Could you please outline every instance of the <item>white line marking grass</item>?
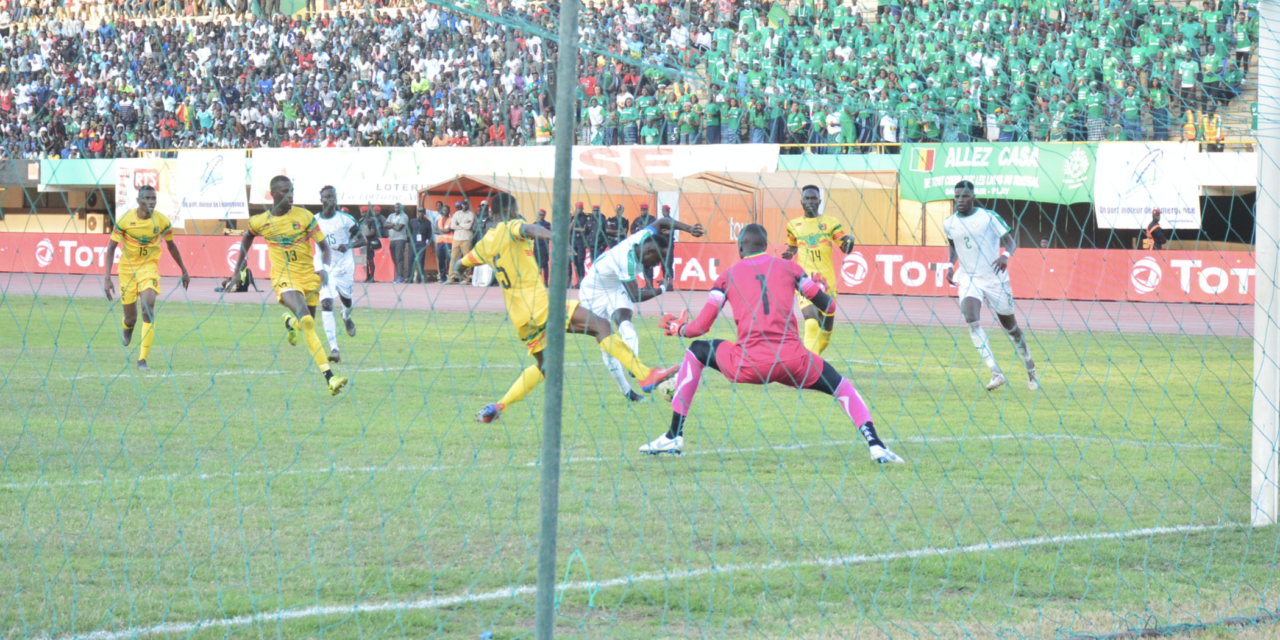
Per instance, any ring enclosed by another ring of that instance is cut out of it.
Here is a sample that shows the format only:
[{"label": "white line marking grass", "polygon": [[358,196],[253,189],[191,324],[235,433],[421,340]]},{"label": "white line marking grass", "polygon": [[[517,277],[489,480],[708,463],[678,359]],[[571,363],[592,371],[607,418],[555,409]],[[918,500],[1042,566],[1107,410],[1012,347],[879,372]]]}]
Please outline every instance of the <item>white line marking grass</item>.
[{"label": "white line marking grass", "polygon": [[[1144,528],[1125,531],[1067,535],[985,543],[945,548],[927,548],[870,555],[856,554],[797,562],[778,561],[764,564],[744,564],[625,576],[603,581],[577,581],[558,584],[557,592],[592,592],[615,587],[692,579],[710,575],[751,572],[756,573],[814,567],[842,567],[930,557],[941,557],[1076,543],[1090,541],[1122,540],[1174,534],[1190,534],[1242,527],[1235,522],[1213,525],[1195,525]],[[114,630],[101,630],[79,635],[61,636],[56,640],[119,640],[159,635],[184,635],[207,629],[233,629],[255,624],[275,623],[321,617],[384,613],[395,613],[451,607],[533,595],[537,590],[533,584],[488,591],[406,601],[306,607],[189,622],[171,622]],[[54,640],[49,636],[41,636],[35,640]]]},{"label": "white line marking grass", "polygon": [[[244,478],[313,475],[353,475],[395,473],[421,474],[474,469],[489,469],[503,467],[538,467],[538,461],[522,462],[510,460],[501,462],[449,465],[432,465],[340,466],[293,469],[197,473],[193,471],[146,475],[130,475],[124,472],[110,477],[60,480],[40,480],[0,484],[3,489],[23,491],[35,488],[88,487],[109,484],[137,484],[194,480],[215,480]],[[899,439],[886,438],[887,442],[929,445],[1012,441],[1033,442],[1047,442],[1066,441],[1099,446],[1125,446],[1145,449],[1158,448],[1213,450],[1244,452],[1244,448],[1212,444],[1186,443],[1162,443],[1061,434],[992,434],[967,437],[911,437]],[[816,443],[798,443],[738,448],[725,448],[685,451],[682,457],[714,456],[718,457],[771,451],[782,452],[819,448],[865,445],[861,440],[838,440]],[[597,457],[575,457],[567,454],[562,460],[562,465],[624,461],[649,457],[637,453],[629,456]]]}]

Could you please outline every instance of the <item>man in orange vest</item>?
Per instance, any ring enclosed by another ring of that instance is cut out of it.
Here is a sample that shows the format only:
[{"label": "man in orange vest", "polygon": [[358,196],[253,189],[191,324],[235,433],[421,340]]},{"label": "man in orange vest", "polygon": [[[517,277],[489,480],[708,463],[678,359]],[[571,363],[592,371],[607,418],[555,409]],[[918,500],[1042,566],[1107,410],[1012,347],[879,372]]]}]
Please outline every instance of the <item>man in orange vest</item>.
[{"label": "man in orange vest", "polygon": [[1199,137],[1199,129],[1200,119],[1197,113],[1191,109],[1187,109],[1184,114],[1183,137],[1183,141],[1196,141]]},{"label": "man in orange vest", "polygon": [[1203,114],[1201,117],[1201,132],[1204,140],[1207,144],[1206,151],[1213,152],[1217,152],[1222,151],[1222,143],[1224,139],[1224,135],[1222,129],[1220,116],[1216,112],[1211,114]]},{"label": "man in orange vest", "polygon": [[1152,210],[1152,218],[1145,230],[1145,237],[1143,243],[1143,248],[1150,250],[1162,250],[1167,241],[1167,237],[1160,224],[1161,213],[1160,209],[1156,208]]}]

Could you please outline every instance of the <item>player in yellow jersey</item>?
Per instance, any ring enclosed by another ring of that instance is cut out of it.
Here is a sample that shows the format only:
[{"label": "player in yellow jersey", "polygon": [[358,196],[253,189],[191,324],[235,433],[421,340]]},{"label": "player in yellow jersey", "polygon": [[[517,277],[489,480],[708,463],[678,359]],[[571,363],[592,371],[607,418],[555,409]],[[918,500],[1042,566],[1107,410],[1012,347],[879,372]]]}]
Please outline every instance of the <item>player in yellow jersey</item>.
[{"label": "player in yellow jersey", "polygon": [[138,314],[138,301],[142,303],[142,335],[137,364],[139,371],[151,371],[147,361],[154,340],[155,300],[160,292],[159,267],[161,239],[165,243],[170,254],[181,270],[181,285],[185,289],[189,286],[190,277],[174,240],[171,222],[166,216],[154,210],[158,195],[153,187],[144,186],[139,189],[136,208],[128,211],[117,219],[107,247],[105,258],[106,269],[104,290],[108,300],[112,299],[114,290],[111,274],[117,247],[123,245],[124,249],[119,262],[120,298],[124,314],[122,325],[121,340],[124,346],[130,345]]},{"label": "player in yellow jersey", "polygon": [[[519,215],[515,197],[501,192],[490,200],[490,211],[495,221],[483,238],[463,259],[462,265],[469,268],[484,264],[492,265],[497,280],[502,289],[509,317],[536,364],[525,369],[512,386],[500,400],[481,409],[475,418],[479,422],[489,423],[499,418],[503,411],[526,396],[543,380],[542,367],[546,325],[549,312],[549,299],[534,256],[534,240],[551,240],[551,231],[534,224],[527,224]],[[586,334],[596,338],[602,351],[616,359],[638,380],[646,393],[678,371],[679,366],[652,369],[644,365],[620,337],[613,334],[609,321],[590,312],[576,300],[567,300],[566,305],[567,315],[566,332]]]},{"label": "player in yellow jersey", "polygon": [[[788,247],[781,256],[787,260],[794,259],[809,275],[828,283],[829,295],[835,298],[835,277],[832,259],[832,251],[835,243],[839,241],[841,251],[847,253],[854,248],[854,238],[843,230],[838,220],[831,216],[819,214],[822,198],[820,187],[809,185],[802,188],[801,202],[804,212],[804,216],[788,221],[786,228],[786,239]],[[822,314],[807,298],[797,295],[804,320],[803,345],[812,352],[820,355],[830,343],[832,331],[823,327],[834,326],[823,321]]]},{"label": "player in yellow jersey", "polygon": [[315,309],[319,299],[319,291],[324,282],[325,272],[316,273],[311,243],[313,239],[321,251],[324,266],[331,264],[330,248],[312,213],[306,209],[293,206],[293,183],[287,176],[275,176],[270,183],[273,204],[270,210],[252,217],[241,244],[239,257],[231,273],[237,274],[245,265],[254,238],[260,236],[267,240],[272,267],[271,278],[278,302],[289,310],[283,317],[290,345],[296,345],[299,332],[303,335],[313,359],[323,374],[332,395],[337,395],[348,382],[347,378],[334,375],[322,344],[315,331]]}]

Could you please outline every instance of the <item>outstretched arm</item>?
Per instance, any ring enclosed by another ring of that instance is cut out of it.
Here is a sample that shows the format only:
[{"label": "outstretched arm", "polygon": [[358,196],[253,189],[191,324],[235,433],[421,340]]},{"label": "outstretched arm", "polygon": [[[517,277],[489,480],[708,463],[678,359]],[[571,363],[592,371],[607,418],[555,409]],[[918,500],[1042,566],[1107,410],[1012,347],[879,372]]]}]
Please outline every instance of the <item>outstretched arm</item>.
[{"label": "outstretched arm", "polygon": [[535,224],[523,224],[520,229],[520,234],[525,238],[537,240],[537,239],[548,240],[552,238],[552,231]]},{"label": "outstretched arm", "polygon": [[690,233],[695,237],[703,237],[705,230],[701,224],[689,225],[676,220],[673,218],[660,218],[650,225],[655,234],[669,235],[673,231],[681,231]]},{"label": "outstretched arm", "polygon": [[646,301],[656,297],[661,294],[661,290],[650,287],[641,290],[635,280],[622,283],[625,289],[629,298],[633,302],[638,303]]},{"label": "outstretched arm", "polygon": [[726,299],[725,292],[719,289],[713,289],[710,293],[707,301],[698,315],[693,321],[689,323],[687,312],[683,313],[681,317],[677,318],[671,314],[664,314],[662,320],[665,335],[693,338],[703,335],[711,329]]},{"label": "outstretched arm", "polygon": [[364,246],[367,244],[367,240],[359,231],[358,226],[354,225],[348,230],[348,236],[352,239],[349,244],[338,247],[334,247],[341,252],[345,252],[348,249],[352,249]]}]

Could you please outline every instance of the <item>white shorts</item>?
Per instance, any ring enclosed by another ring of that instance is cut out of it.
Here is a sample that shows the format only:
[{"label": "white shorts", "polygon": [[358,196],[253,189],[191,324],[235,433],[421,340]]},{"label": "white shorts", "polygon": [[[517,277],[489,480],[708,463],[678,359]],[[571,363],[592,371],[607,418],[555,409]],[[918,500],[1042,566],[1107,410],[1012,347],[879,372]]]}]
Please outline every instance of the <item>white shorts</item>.
[{"label": "white shorts", "polygon": [[354,283],[354,262],[349,261],[329,266],[327,284],[322,285],[319,298],[334,300],[341,298],[352,299]]},{"label": "white shorts", "polygon": [[579,300],[581,305],[596,315],[610,320],[614,312],[622,309],[634,311],[634,305],[622,284],[617,282],[609,283],[603,282],[589,273],[584,279],[579,290]]},{"label": "white shorts", "polygon": [[959,292],[959,299],[974,298],[985,303],[996,315],[1012,315],[1014,311],[1013,297],[1010,283],[1008,278],[970,277],[961,273],[956,276]]}]

